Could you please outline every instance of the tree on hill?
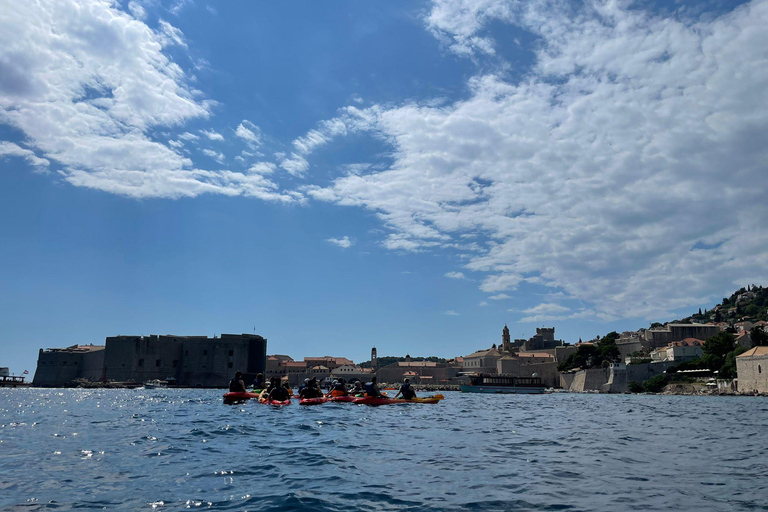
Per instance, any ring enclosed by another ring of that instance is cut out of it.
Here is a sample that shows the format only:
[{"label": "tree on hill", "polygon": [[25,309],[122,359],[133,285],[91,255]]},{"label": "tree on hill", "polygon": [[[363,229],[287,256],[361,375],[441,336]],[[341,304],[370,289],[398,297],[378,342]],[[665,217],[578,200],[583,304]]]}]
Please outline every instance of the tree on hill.
[{"label": "tree on hill", "polygon": [[757,346],[768,346],[768,333],[760,327],[756,326],[750,330],[750,336],[753,343]]},{"label": "tree on hill", "polygon": [[716,358],[722,362],[728,353],[734,350],[735,337],[730,332],[721,332],[707,339],[703,348],[704,354]]}]

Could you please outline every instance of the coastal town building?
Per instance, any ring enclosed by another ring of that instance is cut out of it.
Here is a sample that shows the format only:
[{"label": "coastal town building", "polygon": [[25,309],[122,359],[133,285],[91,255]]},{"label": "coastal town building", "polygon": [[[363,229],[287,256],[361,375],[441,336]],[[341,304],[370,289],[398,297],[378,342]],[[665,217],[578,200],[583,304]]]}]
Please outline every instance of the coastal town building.
[{"label": "coastal town building", "polygon": [[563,340],[556,340],[554,336],[555,328],[536,328],[536,334],[526,341],[524,343],[521,348],[521,351],[531,352],[530,351],[554,349],[557,347],[564,346]]},{"label": "coastal town building", "polygon": [[663,362],[668,361],[681,362],[694,360],[703,356],[703,349],[704,341],[693,338],[688,338],[681,341],[669,343],[667,346],[656,349],[650,352],[650,357],[653,362]]},{"label": "coastal town building", "polygon": [[476,373],[497,373],[497,362],[502,356],[498,350],[493,348],[491,349],[477,351],[473,353],[463,357],[462,371]]},{"label": "coastal town building", "polygon": [[560,383],[560,379],[554,355],[546,352],[534,352],[530,353],[520,352],[519,354],[503,356],[497,362],[497,373],[517,377],[533,377],[534,375],[540,377],[544,386],[549,387],[559,387]]},{"label": "coastal town building", "polygon": [[744,348],[753,348],[754,344],[749,330],[742,330],[736,334],[735,339],[735,343]]},{"label": "coastal town building", "polygon": [[43,386],[60,386],[67,385],[78,379],[93,381],[116,381],[141,383],[151,380],[174,379],[178,385],[194,387],[224,387],[236,370],[243,372],[245,381],[252,381],[258,373],[265,373],[267,339],[254,334],[223,334],[219,337],[162,335],[106,337],[105,346],[78,345],[62,349],[40,350],[37,368],[33,384]]},{"label": "coastal town building", "polygon": [[405,378],[409,378],[413,384],[443,384],[451,382],[463,368],[460,364],[447,362],[441,363],[430,361],[415,361],[411,360],[410,356],[406,355],[405,361],[395,362],[391,364],[380,368],[376,373],[378,381],[384,383],[399,383],[403,382]]},{"label": "coastal town building", "polygon": [[753,348],[742,354],[736,357],[736,361],[738,380],[738,390],[743,393],[755,392],[764,393],[768,393],[768,346],[759,346]]},{"label": "coastal town building", "polygon": [[644,335],[645,339],[648,344],[648,348],[653,349],[665,346],[672,342],[681,341],[687,338],[695,338],[701,340],[705,340],[717,334],[723,330],[722,325],[710,324],[668,324],[661,328],[645,330]]},{"label": "coastal town building", "polygon": [[73,345],[65,348],[40,349],[38,357],[37,367],[33,380],[33,385],[50,387],[61,386],[81,378],[90,381],[101,381],[104,376],[105,346],[101,345]]}]

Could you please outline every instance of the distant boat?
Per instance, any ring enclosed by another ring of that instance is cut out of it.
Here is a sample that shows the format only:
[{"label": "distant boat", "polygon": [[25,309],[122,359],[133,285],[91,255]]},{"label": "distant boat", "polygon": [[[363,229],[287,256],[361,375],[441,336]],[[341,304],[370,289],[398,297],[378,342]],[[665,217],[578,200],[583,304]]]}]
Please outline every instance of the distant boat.
[{"label": "distant boat", "polygon": [[144,383],[144,389],[160,389],[164,388],[175,387],[176,383],[176,378],[169,378],[164,380],[157,379],[149,380]]},{"label": "distant boat", "polygon": [[459,385],[460,392],[469,393],[513,394],[540,394],[545,393],[545,387],[538,376],[530,377],[516,377],[504,375],[486,374],[479,374],[470,377],[470,383],[467,385]]},{"label": "distant boat", "polygon": [[[9,368],[3,366],[0,370],[0,387],[9,387],[30,386],[30,382],[25,382],[25,376],[18,376],[10,375]],[[29,374],[25,369],[24,375]]]}]

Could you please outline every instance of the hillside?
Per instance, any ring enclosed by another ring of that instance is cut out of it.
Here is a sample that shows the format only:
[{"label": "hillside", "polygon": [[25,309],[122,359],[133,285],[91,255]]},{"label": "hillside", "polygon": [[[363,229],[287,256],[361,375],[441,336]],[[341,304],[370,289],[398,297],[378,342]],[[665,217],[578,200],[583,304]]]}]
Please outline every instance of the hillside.
[{"label": "hillside", "polygon": [[768,287],[750,285],[745,288],[743,287],[736,291],[729,297],[723,298],[722,302],[710,309],[700,309],[697,313],[677,321],[681,323],[688,323],[727,322],[731,325],[738,322],[747,321],[756,322],[761,320],[768,321]]}]

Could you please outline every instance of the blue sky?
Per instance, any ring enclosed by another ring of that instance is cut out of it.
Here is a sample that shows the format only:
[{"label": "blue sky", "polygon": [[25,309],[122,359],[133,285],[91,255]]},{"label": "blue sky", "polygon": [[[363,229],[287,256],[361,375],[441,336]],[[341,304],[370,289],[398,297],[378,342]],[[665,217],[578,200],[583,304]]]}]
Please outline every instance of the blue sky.
[{"label": "blue sky", "polygon": [[741,285],[768,282],[766,179],[768,172],[768,65],[768,2],[535,2],[436,0],[429,2],[225,2],[138,0],[127,2],[47,0],[32,7],[5,1],[0,18],[0,269],[0,365],[33,371],[38,349],[96,342],[115,334],[212,334],[255,331],[269,338],[269,351],[295,356],[341,355],[365,361],[373,344],[382,355],[463,355],[498,341],[505,322],[515,337],[530,337],[540,325],[553,326],[568,343],[613,330],[635,329],[710,307]]}]

